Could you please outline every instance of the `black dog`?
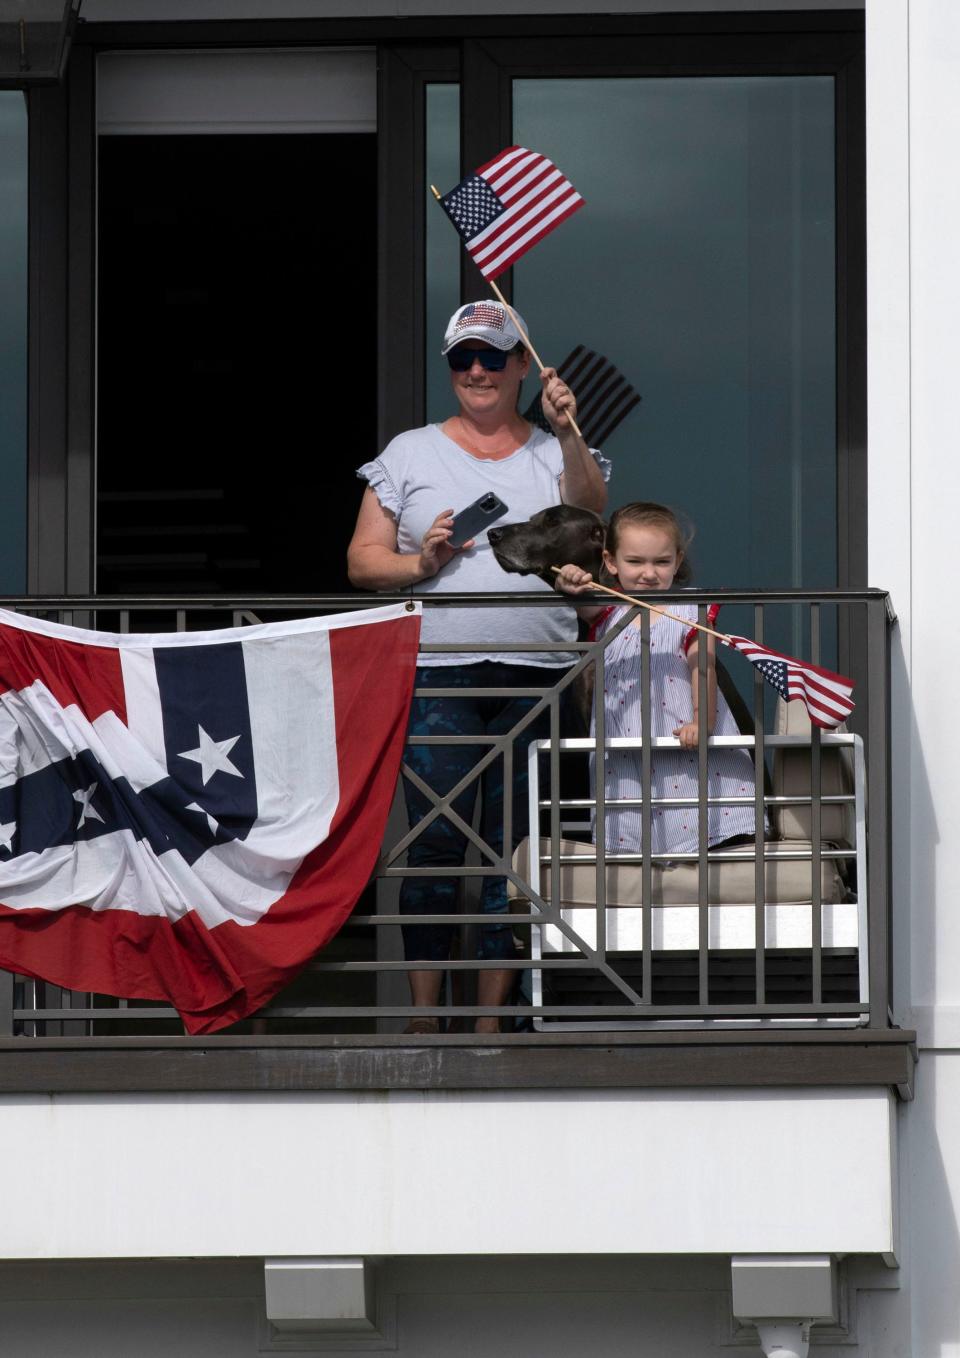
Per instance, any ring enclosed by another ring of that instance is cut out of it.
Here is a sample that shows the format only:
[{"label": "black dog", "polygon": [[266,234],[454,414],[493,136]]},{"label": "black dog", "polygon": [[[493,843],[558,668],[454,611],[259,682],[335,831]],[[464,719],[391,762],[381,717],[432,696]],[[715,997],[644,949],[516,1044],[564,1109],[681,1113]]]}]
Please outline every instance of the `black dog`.
[{"label": "black dog", "polygon": [[528,521],[488,529],[487,536],[499,564],[507,573],[536,574],[553,588],[557,577],[551,567],[572,563],[591,573],[595,580],[599,578],[605,534],[605,527],[602,519],[592,511],[565,504],[558,504],[534,514]]},{"label": "black dog", "polygon": [[[565,504],[558,504],[533,515],[528,521],[491,528],[486,533],[499,565],[508,573],[536,574],[552,588],[556,588],[556,575],[552,568],[572,563],[591,573],[595,581],[599,579],[602,566],[602,554],[606,533],[604,521],[592,511]],[[573,734],[588,733],[593,683],[593,665],[576,677],[574,689],[575,706],[581,726]],[[575,796],[590,794],[574,789]]]}]

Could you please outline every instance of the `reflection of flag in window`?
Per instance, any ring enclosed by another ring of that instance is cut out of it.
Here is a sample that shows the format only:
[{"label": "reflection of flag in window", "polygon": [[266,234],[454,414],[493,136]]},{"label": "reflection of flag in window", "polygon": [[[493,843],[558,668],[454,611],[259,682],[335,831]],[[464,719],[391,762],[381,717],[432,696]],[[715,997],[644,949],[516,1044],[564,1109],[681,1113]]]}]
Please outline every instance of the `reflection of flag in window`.
[{"label": "reflection of flag in window", "polygon": [[75,990],[172,1002],[192,1033],[213,1032],[263,1006],[347,920],[373,868],[393,794],[405,737],[419,634],[419,607],[393,606],[326,617],[209,632],[120,636],[56,625],[0,612],[0,966]]},{"label": "reflection of flag in window", "polygon": [[723,637],[724,642],[745,656],[786,701],[797,699],[802,701],[813,723],[824,728],[836,727],[854,710],[852,698],[853,680],[817,666],[771,650],[749,639],[734,635]]},{"label": "reflection of flag in window", "polygon": [[[574,393],[577,403],[577,418],[585,442],[591,447],[600,448],[642,399],[620,371],[604,356],[579,345],[558,366],[558,374]],[[524,418],[550,433],[550,426],[543,413],[541,397],[539,392],[524,413]]]},{"label": "reflection of flag in window", "polygon": [[439,200],[464,241],[468,251],[486,278],[495,279],[542,238],[583,205],[584,200],[552,162],[540,153],[512,145],[466,178]]}]

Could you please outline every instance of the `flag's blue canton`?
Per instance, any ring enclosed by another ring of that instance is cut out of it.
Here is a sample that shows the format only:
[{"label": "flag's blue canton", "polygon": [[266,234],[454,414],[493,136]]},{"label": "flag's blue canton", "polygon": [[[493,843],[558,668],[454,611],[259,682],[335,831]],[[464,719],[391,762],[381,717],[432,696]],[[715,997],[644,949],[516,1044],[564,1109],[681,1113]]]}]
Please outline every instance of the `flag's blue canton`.
[{"label": "flag's blue canton", "polygon": [[[162,712],[167,768],[175,783],[186,792],[186,802],[199,808],[191,814],[197,819],[212,815],[226,838],[245,838],[257,818],[257,794],[243,649],[239,641],[193,647],[158,647],[154,652]],[[216,753],[215,746],[227,747],[220,758],[203,760],[204,752]],[[228,766],[237,772],[224,772]]]},{"label": "flag's blue canton", "polygon": [[504,212],[505,208],[485,179],[475,174],[467,177],[451,191],[442,197],[441,202],[459,233],[465,240],[469,240],[490,225]]},{"label": "flag's blue canton", "polygon": [[0,843],[0,862],[27,853],[39,854],[48,848],[73,844],[126,829],[138,840],[145,840],[158,855],[174,848],[191,864],[217,842],[236,837],[219,829],[212,831],[205,816],[187,811],[191,797],[169,777],[137,794],[124,776],[113,780],[91,752],[85,752],[22,777],[15,785],[0,789],[0,824],[17,826],[8,843],[5,837]]},{"label": "flag's blue canton", "polygon": [[759,659],[752,662],[755,666],[779,693],[784,699],[789,701],[791,696],[788,689],[788,673],[787,666],[784,662],[771,659]]},{"label": "flag's blue canton", "polygon": [[256,820],[258,807],[244,661],[240,642],[196,647],[157,648],[154,654],[161,703],[168,776],[138,793],[122,775],[114,781],[89,749],[22,777],[14,784],[0,789],[0,861],[125,830],[160,854],[175,848],[191,864],[214,844],[247,837]]}]

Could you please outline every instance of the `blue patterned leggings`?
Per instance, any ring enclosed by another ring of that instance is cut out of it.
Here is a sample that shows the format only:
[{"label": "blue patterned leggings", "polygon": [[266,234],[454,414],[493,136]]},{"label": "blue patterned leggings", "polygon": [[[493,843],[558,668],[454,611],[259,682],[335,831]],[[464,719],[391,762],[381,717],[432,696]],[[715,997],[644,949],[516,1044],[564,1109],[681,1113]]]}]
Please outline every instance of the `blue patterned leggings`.
[{"label": "blue patterned leggings", "polygon": [[[536,701],[525,697],[473,697],[470,689],[494,687],[547,687],[556,684],[562,672],[558,669],[485,661],[465,666],[419,667],[416,673],[416,687],[464,688],[463,696],[413,699],[409,728],[410,735],[493,735],[507,732]],[[480,745],[407,746],[405,761],[437,794],[444,795],[476,765],[490,747]],[[467,824],[471,824],[478,786],[482,794],[479,835],[496,853],[502,850],[504,796],[503,759],[498,757],[451,805]],[[479,956],[491,960],[515,957],[504,877],[483,877],[480,909],[503,919],[480,928]],[[464,863],[467,838],[441,813],[408,849],[408,866],[452,866]],[[458,908],[458,878],[404,877],[400,894],[400,912],[411,914],[453,914]],[[526,756],[530,740],[549,736],[549,715],[546,710],[513,741],[513,848],[526,835],[528,823]],[[455,926],[412,924],[402,928],[406,960],[447,960]],[[410,826],[419,822],[429,810],[429,801],[404,778],[404,790]]]}]

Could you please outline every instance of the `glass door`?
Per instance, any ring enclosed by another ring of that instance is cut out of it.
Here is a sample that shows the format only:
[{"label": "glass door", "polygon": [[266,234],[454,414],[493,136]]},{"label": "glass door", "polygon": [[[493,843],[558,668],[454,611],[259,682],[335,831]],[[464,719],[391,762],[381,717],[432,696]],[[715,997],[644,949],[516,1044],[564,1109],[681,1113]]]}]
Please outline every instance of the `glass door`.
[{"label": "glass door", "polygon": [[614,500],[650,499],[669,503],[695,524],[695,579],[704,585],[829,588],[837,582],[836,518],[835,183],[833,78],[826,76],[726,76],[705,78],[519,79],[513,82],[514,139],[555,159],[586,199],[586,206],[515,268],[514,298],[553,363],[581,344],[605,354],[640,392],[643,401],[612,434],[604,451],[615,461]]},{"label": "glass door", "polygon": [[[706,588],[825,589],[865,585],[865,444],[862,33],[843,30],[740,34],[693,31],[638,36],[465,44],[461,108],[464,173],[512,142],[533,148],[552,158],[580,191],[587,204],[498,281],[525,316],[541,356],[557,365],[579,344],[607,356],[643,398],[604,444],[615,464],[610,505],[643,498],[664,501],[684,513],[694,526],[695,581]],[[489,289],[471,264],[464,268],[463,294],[484,295]]]}]

